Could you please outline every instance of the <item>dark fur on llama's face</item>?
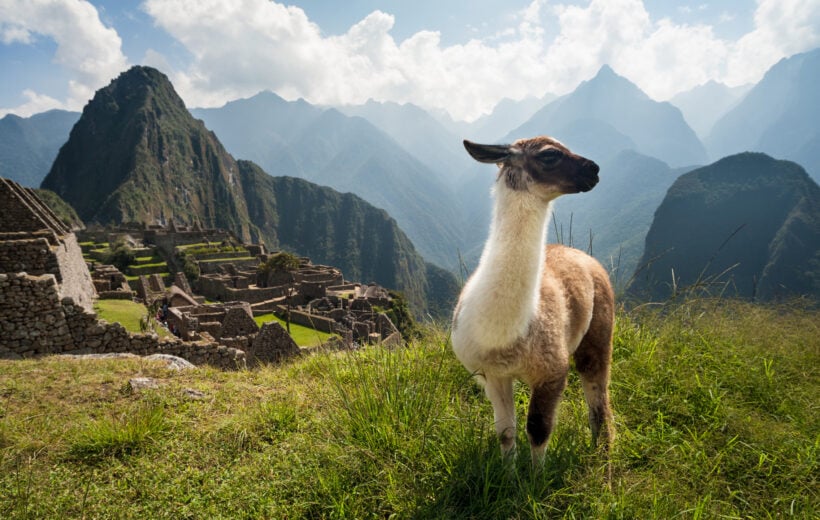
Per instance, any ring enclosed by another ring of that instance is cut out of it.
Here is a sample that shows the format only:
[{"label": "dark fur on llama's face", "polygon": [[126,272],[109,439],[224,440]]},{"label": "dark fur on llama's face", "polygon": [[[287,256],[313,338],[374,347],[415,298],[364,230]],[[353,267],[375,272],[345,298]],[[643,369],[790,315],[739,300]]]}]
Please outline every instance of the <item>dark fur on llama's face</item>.
[{"label": "dark fur on llama's face", "polygon": [[464,145],[469,154],[479,162],[499,164],[499,179],[503,178],[506,187],[515,191],[532,191],[542,195],[550,200],[560,195],[590,191],[598,182],[599,167],[595,162],[572,152],[558,140],[545,136],[540,136],[535,138],[519,140],[510,145],[482,145],[465,140]]}]

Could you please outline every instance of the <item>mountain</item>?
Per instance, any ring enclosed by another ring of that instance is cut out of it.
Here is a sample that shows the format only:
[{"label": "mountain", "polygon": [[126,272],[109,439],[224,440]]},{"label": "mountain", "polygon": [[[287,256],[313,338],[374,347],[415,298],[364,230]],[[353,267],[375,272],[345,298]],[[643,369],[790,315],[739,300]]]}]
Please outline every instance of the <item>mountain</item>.
[{"label": "mountain", "polygon": [[712,157],[719,157],[745,151],[760,151],[781,159],[792,160],[802,165],[816,181],[820,180],[820,92],[817,86],[820,82],[820,48],[813,51],[785,58],[770,68],[758,84],[754,86],[739,104],[716,123],[706,142]]},{"label": "mountain", "polygon": [[57,216],[70,230],[80,230],[85,228],[84,224],[77,214],[73,207],[72,207],[55,193],[49,190],[39,189],[34,189],[38,196]]},{"label": "mountain", "polygon": [[711,80],[690,90],[678,94],[670,100],[671,104],[680,109],[686,121],[702,140],[708,136],[715,123],[725,114],[741,101],[744,95],[751,89],[753,85],[746,85],[733,88]]},{"label": "mountain", "polygon": [[594,78],[581,83],[572,93],[552,102],[533,115],[531,119],[507,135],[507,141],[544,134],[553,136],[564,142],[574,151],[602,161],[625,149],[631,148],[644,155],[655,157],[674,167],[706,163],[707,157],[704,148],[677,108],[666,102],[660,103],[652,100],[634,84],[617,74],[608,66],[603,66]]},{"label": "mountain", "polygon": [[432,171],[437,173],[442,181],[452,186],[457,184],[461,173],[470,165],[471,159],[463,152],[462,139],[448,130],[427,112],[412,103],[400,104],[389,102],[380,103],[371,100],[362,105],[348,105],[337,109],[346,115],[363,118],[396,141],[399,145],[416,158]]},{"label": "mountain", "polygon": [[494,108],[490,114],[481,117],[462,130],[466,138],[476,142],[492,142],[496,141],[527,121],[539,110],[557,97],[551,94],[547,94],[541,98],[530,97],[517,101],[506,98],[501,100]]},{"label": "mountain", "polygon": [[428,284],[428,272],[438,276],[434,269],[427,266],[405,234],[385,211],[376,208],[352,194],[345,194],[299,179],[270,176],[250,161],[236,161],[202,122],[193,118],[165,75],[149,67],[133,67],[96,93],[70,134],[41,187],[52,190],[73,206],[86,223],[153,222],[162,216],[181,222],[228,229],[245,241],[263,241],[270,249],[285,248],[311,257],[314,261],[338,266],[348,278],[374,282],[403,291],[419,313],[431,309],[428,300],[436,305],[452,299],[456,293],[446,283]]},{"label": "mountain", "polygon": [[724,158],[710,165],[686,173],[677,179],[658,208],[646,239],[645,249],[640,265],[644,266],[629,289],[632,295],[664,300],[671,294],[673,277],[678,288],[712,281],[729,282],[725,293],[742,297],[768,300],[797,295],[820,297],[820,189],[800,165],[789,161],[777,160],[761,153],[744,153]]},{"label": "mountain", "polygon": [[67,139],[71,128],[79,117],[79,113],[60,110],[51,110],[24,119],[10,113],[0,120],[0,177],[5,177],[15,181],[26,187],[37,187],[48,172],[60,147]]},{"label": "mountain", "polygon": [[653,219],[654,212],[660,204],[669,188],[681,173],[692,168],[673,169],[660,160],[627,150],[601,163],[600,183],[588,193],[561,197],[556,201],[553,213],[553,224],[550,233],[550,241],[561,242],[588,251],[591,239],[591,253],[609,269],[614,283],[619,286],[625,286],[637,266],[643,251],[645,238]]},{"label": "mountain", "polygon": [[[197,109],[190,111],[217,133],[234,156],[254,161],[270,174],[300,177],[344,192],[348,191],[389,212],[406,232],[424,257],[444,267],[455,267],[458,249],[463,241],[460,230],[464,218],[451,189],[443,179],[446,175],[433,170],[406,150],[391,137],[362,117],[350,117],[333,108],[322,109],[301,101],[289,102],[267,91],[250,98],[231,102],[218,109]],[[444,144],[436,147],[437,152],[451,157],[446,160],[458,161]],[[416,112],[415,121],[423,121]]]},{"label": "mountain", "polygon": [[[656,103],[633,84],[604,65],[595,77],[581,84],[571,93],[553,101],[534,114],[529,120],[498,141],[505,142],[545,134],[558,138],[575,152],[595,160],[601,166],[600,185],[589,193],[561,198],[556,203],[554,224],[565,226],[564,242],[569,242],[569,223],[571,215],[573,243],[585,250],[591,232],[593,236],[593,254],[607,266],[618,264],[620,281],[625,282],[641,253],[644,236],[650,225],[653,212],[680,171],[675,170],[706,161],[705,150],[677,108],[668,103]],[[476,164],[467,174],[461,192],[469,226],[464,234],[474,246],[466,248],[464,254],[468,267],[476,261],[489,223],[491,208],[489,193],[494,177],[485,166]],[[550,240],[557,240],[555,229],[550,229]],[[626,220],[622,226],[615,215]]]}]

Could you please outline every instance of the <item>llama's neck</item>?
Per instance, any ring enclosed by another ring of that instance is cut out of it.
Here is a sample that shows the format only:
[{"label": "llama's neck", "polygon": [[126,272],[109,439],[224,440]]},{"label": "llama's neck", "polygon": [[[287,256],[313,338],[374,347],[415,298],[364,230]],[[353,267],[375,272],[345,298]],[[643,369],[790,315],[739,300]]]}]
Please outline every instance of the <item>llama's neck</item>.
[{"label": "llama's neck", "polygon": [[525,334],[538,308],[541,275],[544,263],[546,233],[552,204],[547,205],[527,192],[514,191],[501,187],[496,194],[492,225],[479,264],[462,297],[458,328],[464,326],[471,331],[471,342],[487,347],[507,345]]}]

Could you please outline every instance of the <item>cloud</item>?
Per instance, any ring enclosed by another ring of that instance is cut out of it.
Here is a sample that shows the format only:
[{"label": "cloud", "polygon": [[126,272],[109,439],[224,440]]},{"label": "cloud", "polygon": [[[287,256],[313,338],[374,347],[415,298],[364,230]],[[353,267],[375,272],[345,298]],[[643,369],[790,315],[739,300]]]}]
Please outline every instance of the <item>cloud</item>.
[{"label": "cloud", "polygon": [[423,106],[444,108],[457,117],[473,118],[490,110],[501,97],[523,97],[537,90],[542,94],[548,86],[546,72],[540,60],[545,51],[539,15],[540,2],[534,2],[521,15],[513,36],[488,43],[472,40],[460,45],[442,46],[438,32],[421,31],[398,43],[390,33],[395,21],[392,15],[376,10],[341,35],[325,37],[318,26],[312,23],[301,9],[263,0],[243,0],[219,4],[197,0],[148,0],[142,6],[158,25],[186,47],[195,58],[187,70],[169,72],[182,96],[190,106],[214,106],[236,97],[252,95],[263,89],[270,89],[288,98],[303,97],[312,103],[329,104],[361,103],[369,99],[413,102]]},{"label": "cloud", "polygon": [[[142,7],[166,31],[193,53],[193,63],[185,70],[169,72],[183,98],[192,106],[213,106],[269,88],[287,98],[302,97],[315,104],[360,104],[368,99],[412,102],[427,108],[446,109],[454,118],[470,120],[490,111],[500,99],[566,93],[607,63],[637,83],[655,98],[665,98],[709,80],[724,70],[727,43],[717,40],[708,26],[675,25],[668,18],[653,23],[641,0],[593,0],[584,6],[533,1],[513,19],[511,26],[488,38],[443,47],[439,33],[423,30],[398,43],[390,33],[395,21],[393,15],[375,10],[342,35],[326,37],[301,9],[263,0],[241,0],[225,3],[190,0],[147,0]],[[547,41],[546,33],[557,35]]]},{"label": "cloud", "polygon": [[92,97],[95,90],[103,86],[127,67],[127,60],[121,51],[121,41],[116,31],[103,25],[95,8],[89,2],[78,0],[0,0],[0,37],[4,44],[17,43],[32,44],[37,34],[54,40],[57,47],[52,61],[64,69],[70,78],[67,97],[63,102],[29,91],[24,95],[30,100],[25,104],[10,111],[24,115],[31,108],[46,102],[62,108],[79,109]]},{"label": "cloud", "polygon": [[758,0],[758,4],[754,17],[754,30],[741,37],[732,47],[732,53],[728,60],[728,68],[725,78],[726,84],[735,85],[758,81],[769,67],[782,58],[816,48],[820,45],[820,0]]},{"label": "cloud", "polygon": [[[374,100],[416,103],[422,107],[447,110],[454,118],[470,120],[490,111],[502,99],[567,93],[607,63],[656,99],[665,99],[712,79],[735,85],[756,81],[780,58],[820,46],[820,0],[758,0],[752,30],[737,41],[722,40],[706,24],[681,24],[667,18],[652,19],[642,0],[534,1],[509,19],[509,26],[488,37],[445,46],[438,32],[420,31],[399,42],[391,33],[396,19],[390,14],[376,9],[342,34],[327,36],[300,8],[266,0],[145,0],[141,9],[190,53],[190,63],[174,71],[160,52],[148,49],[143,61],[163,68],[189,106],[216,106],[269,89],[289,99],[304,98],[313,103],[341,105]],[[67,98],[61,101],[30,91],[21,111],[50,104],[77,109],[98,89],[128,66],[116,31],[103,25],[95,8],[84,0],[0,1],[0,42],[30,44],[43,35],[58,43],[53,60],[71,77]]]}]

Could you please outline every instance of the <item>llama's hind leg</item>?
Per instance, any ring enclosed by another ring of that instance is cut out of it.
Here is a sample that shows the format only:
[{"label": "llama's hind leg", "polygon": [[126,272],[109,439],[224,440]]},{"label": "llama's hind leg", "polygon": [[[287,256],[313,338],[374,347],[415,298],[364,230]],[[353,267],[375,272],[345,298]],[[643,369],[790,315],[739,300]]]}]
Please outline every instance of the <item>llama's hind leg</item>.
[{"label": "llama's hind leg", "polygon": [[502,454],[507,458],[514,458],[516,453],[516,422],[513,389],[513,379],[505,377],[485,376],[485,392],[493,407],[495,430],[501,445]]},{"label": "llama's hind leg", "polygon": [[592,330],[585,337],[574,354],[575,364],[580,376],[587,404],[593,445],[600,445],[608,452],[614,438],[614,428],[613,417],[610,405],[608,388],[610,376],[611,354],[611,333],[602,332],[597,335]]},{"label": "llama's hind leg", "polygon": [[527,431],[531,449],[532,465],[537,468],[543,465],[546,447],[554,426],[556,411],[566,384],[566,371],[564,371],[559,378],[534,385],[532,389],[527,420]]}]

